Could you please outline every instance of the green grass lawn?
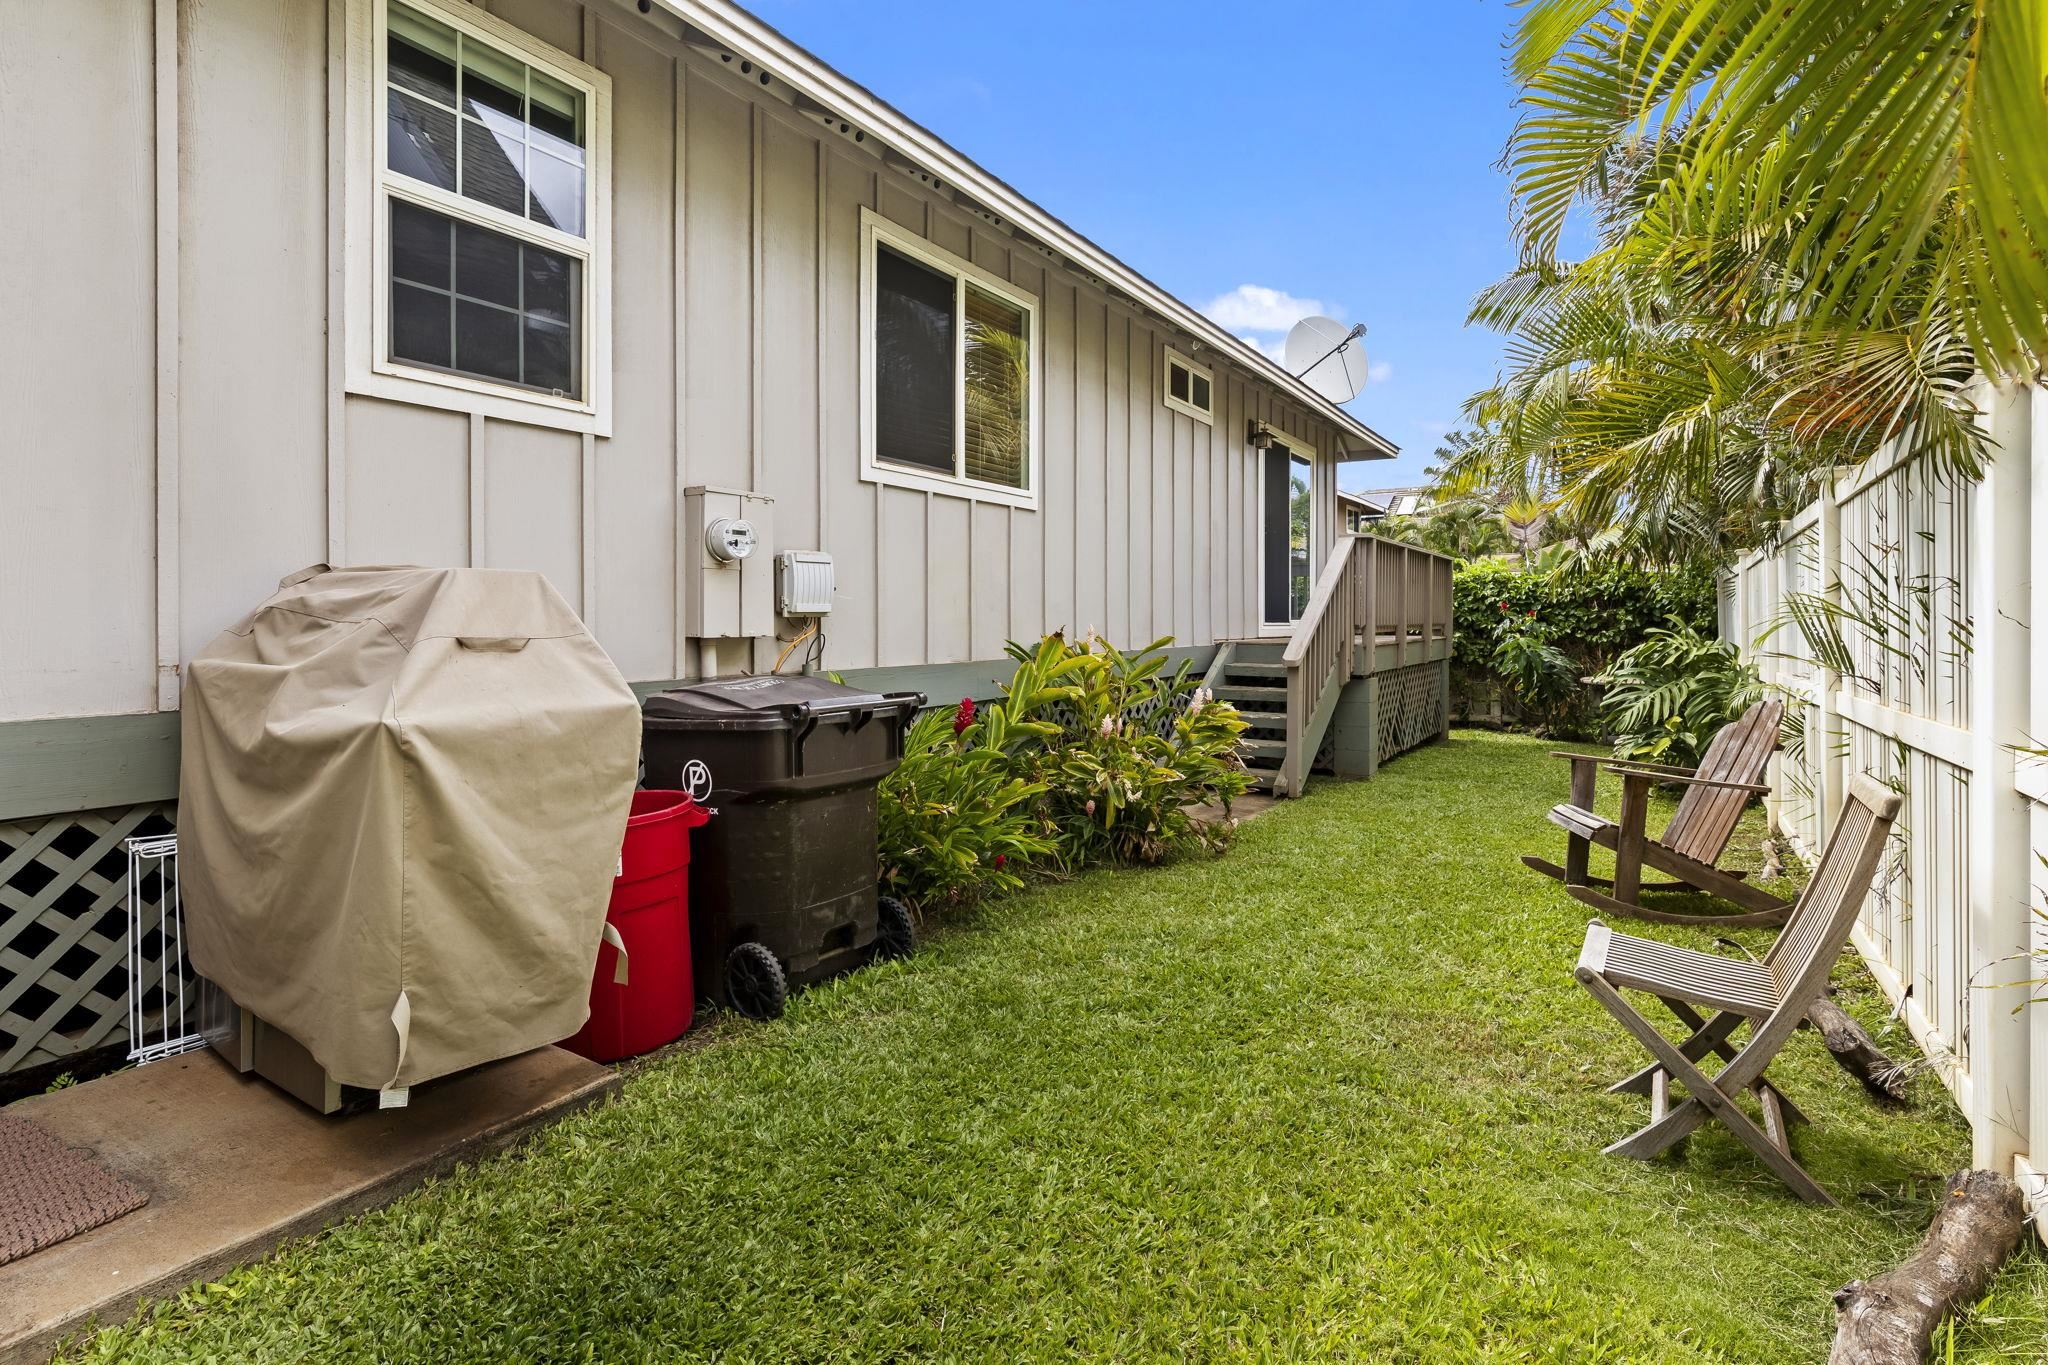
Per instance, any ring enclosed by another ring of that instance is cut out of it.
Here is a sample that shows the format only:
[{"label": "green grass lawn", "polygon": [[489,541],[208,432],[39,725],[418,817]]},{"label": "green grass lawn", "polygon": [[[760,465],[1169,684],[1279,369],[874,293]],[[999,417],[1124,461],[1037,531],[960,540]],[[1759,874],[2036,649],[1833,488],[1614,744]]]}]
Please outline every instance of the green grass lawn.
[{"label": "green grass lawn", "polygon": [[[522,1155],[485,1163],[79,1345],[88,1360],[764,1361],[1819,1361],[1832,1332],[1831,1290],[1896,1260],[1922,1233],[1945,1175],[1968,1161],[1968,1136],[1931,1077],[1918,1076],[1911,1112],[1883,1112],[1802,1032],[1772,1073],[1818,1124],[1794,1133],[1795,1152],[1846,1207],[1803,1206],[1718,1128],[1659,1164],[1602,1158],[1598,1148],[1643,1122],[1641,1102],[1600,1092],[1641,1057],[1570,975],[1588,913],[1516,856],[1562,849],[1542,812],[1565,793],[1566,772],[1539,741],[1463,731],[1359,784],[1329,782],[1246,827],[1228,856],[1041,886],[963,919],[917,956],[807,993],[769,1027],[719,1023],[702,1044],[640,1068],[614,1103],[559,1124]],[[2048,1336],[2048,1264],[2028,1251],[1955,1339],[1955,1360],[2041,1359]],[[1899,1055],[1911,1048],[1860,968],[1837,969],[1843,1001]],[[1760,828],[1752,812],[1735,859],[1753,859]],[[1706,948],[1707,931],[1646,929]]]}]

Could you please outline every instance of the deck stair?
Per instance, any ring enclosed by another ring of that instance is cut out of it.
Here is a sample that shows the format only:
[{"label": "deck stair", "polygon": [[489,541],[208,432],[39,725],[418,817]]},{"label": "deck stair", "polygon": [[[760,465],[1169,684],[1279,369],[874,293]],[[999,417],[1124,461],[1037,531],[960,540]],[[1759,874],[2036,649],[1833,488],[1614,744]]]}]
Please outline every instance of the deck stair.
[{"label": "deck stair", "polygon": [[1230,702],[1250,726],[1243,738],[1242,757],[1255,780],[1255,790],[1270,792],[1282,768],[1287,750],[1288,706],[1287,668],[1283,660],[1285,639],[1226,642],[1219,647],[1219,667],[1212,670],[1210,686],[1217,699]]},{"label": "deck stair", "polygon": [[[1370,771],[1386,748],[1378,734],[1380,675],[1428,663],[1447,669],[1451,632],[1450,560],[1366,535],[1341,536],[1315,582],[1302,615],[1288,635],[1220,641],[1204,680],[1217,699],[1233,704],[1248,723],[1239,751],[1257,790],[1284,797],[1300,795],[1348,692],[1358,689],[1363,704],[1350,707],[1365,734],[1352,737],[1351,751],[1367,753],[1364,769],[1338,762],[1338,770]],[[1342,735],[1331,739],[1342,749]]]}]

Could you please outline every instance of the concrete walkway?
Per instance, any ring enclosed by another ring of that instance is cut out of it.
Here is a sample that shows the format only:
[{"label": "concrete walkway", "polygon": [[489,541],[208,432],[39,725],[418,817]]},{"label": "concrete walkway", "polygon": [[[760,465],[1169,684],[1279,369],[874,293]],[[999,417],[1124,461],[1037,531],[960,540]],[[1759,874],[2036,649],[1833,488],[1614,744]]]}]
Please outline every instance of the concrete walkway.
[{"label": "concrete walkway", "polygon": [[288,1238],[313,1233],[341,1218],[382,1205],[455,1165],[503,1149],[528,1133],[617,1089],[618,1074],[558,1049],[545,1048],[415,1089],[409,1108],[323,1118],[257,1077],[239,1075],[211,1052],[192,1053],[15,1103],[6,1112],[33,1121],[149,1192],[143,1209],[0,1268],[0,1365],[45,1361],[64,1338],[96,1317],[103,1323],[123,1320],[141,1298],[167,1296],[267,1253]]}]

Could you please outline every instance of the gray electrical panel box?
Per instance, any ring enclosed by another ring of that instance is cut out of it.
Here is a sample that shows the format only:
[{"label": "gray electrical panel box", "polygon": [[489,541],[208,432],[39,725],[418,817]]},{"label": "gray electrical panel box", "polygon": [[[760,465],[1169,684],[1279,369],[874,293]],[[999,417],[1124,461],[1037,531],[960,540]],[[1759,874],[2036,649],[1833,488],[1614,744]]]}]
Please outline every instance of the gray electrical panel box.
[{"label": "gray electrical panel box", "polygon": [[767,548],[773,544],[773,498],[751,492],[700,485],[685,488],[681,583],[685,636],[695,639],[737,639],[772,636],[775,630],[775,558]]}]

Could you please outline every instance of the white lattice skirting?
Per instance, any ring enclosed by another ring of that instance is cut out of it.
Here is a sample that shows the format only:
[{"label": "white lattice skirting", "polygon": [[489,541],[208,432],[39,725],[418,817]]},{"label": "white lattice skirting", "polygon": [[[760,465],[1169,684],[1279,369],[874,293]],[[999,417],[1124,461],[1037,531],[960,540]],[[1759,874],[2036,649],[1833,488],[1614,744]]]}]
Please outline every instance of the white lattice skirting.
[{"label": "white lattice skirting", "polygon": [[1443,664],[1432,662],[1394,670],[1375,676],[1377,761],[1381,763],[1437,737],[1443,730],[1447,700]]},{"label": "white lattice skirting", "polygon": [[[57,1061],[129,1039],[126,837],[172,833],[175,808],[172,804],[146,804],[0,823],[0,1075]],[[152,929],[141,946],[145,981],[162,981],[161,933]],[[142,1002],[145,1020],[156,1017],[161,1009],[161,987],[152,986]],[[145,884],[142,898],[153,913],[160,908],[161,888]]]}]

